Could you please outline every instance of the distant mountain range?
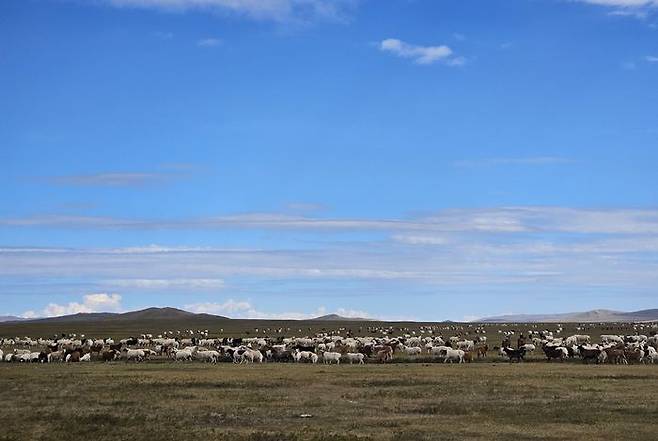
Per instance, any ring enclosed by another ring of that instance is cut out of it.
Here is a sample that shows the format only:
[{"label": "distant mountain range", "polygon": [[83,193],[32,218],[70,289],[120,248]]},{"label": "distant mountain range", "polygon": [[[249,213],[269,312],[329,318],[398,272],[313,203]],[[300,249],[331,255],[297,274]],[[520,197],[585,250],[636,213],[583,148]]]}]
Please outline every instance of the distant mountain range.
[{"label": "distant mountain range", "polygon": [[[120,324],[124,322],[154,322],[181,321],[192,319],[204,322],[220,320],[232,320],[227,317],[203,313],[199,314],[175,308],[167,307],[161,308],[153,307],[147,309],[122,313],[81,313],[63,316],[44,318],[28,319],[12,316],[0,316],[0,323],[22,322],[27,323],[99,323],[97,322]],[[592,311],[554,314],[514,314],[491,317],[475,320],[479,323],[525,323],[588,322],[629,322],[658,321],[658,309],[651,309],[632,312],[624,312],[602,309]],[[336,322],[377,321],[372,319],[355,317],[346,317],[335,314],[328,314],[305,321]]]},{"label": "distant mountain range", "polygon": [[93,321],[97,322],[108,321],[118,322],[123,321],[138,321],[161,320],[175,320],[195,317],[199,318],[228,319],[227,317],[205,314],[197,314],[175,308],[167,307],[161,308],[153,307],[147,309],[122,313],[79,313],[71,315],[44,318],[30,319],[18,319],[23,321],[38,322],[49,322],[53,323],[60,322],[88,322]]},{"label": "distant mountain range", "polygon": [[[80,313],[62,316],[43,318],[28,319],[11,316],[0,317],[0,322],[20,321],[27,322],[54,323],[64,322],[68,323],[97,322],[146,321],[154,321],[181,320],[193,318],[200,319],[222,319],[229,320],[228,317],[202,313],[198,314],[171,307],[153,307],[147,309],[122,313],[111,313],[107,312],[95,313]],[[354,321],[368,321],[371,319],[361,318],[344,317],[336,314],[330,314],[308,320],[313,321],[341,321],[345,322]]]},{"label": "distant mountain range", "polygon": [[0,323],[3,322],[24,321],[25,320],[24,318],[13,316],[0,316]]},{"label": "distant mountain range", "polygon": [[327,315],[326,315],[310,319],[312,321],[372,321],[372,319],[355,317],[344,317],[337,314],[329,314]]},{"label": "distant mountain range", "polygon": [[552,314],[513,314],[487,318],[476,320],[476,322],[489,323],[540,323],[563,322],[578,322],[583,323],[588,322],[592,323],[601,322],[630,322],[653,321],[658,321],[658,309],[650,309],[631,312],[623,312],[603,309],[591,310],[593,311]]}]

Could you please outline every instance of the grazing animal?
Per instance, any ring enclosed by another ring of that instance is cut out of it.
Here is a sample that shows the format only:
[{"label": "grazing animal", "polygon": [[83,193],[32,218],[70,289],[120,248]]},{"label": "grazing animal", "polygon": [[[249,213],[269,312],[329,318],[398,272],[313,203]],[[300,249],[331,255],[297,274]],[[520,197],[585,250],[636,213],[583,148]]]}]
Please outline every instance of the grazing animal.
[{"label": "grazing animal", "polygon": [[478,358],[485,358],[487,357],[487,353],[489,349],[488,345],[486,344],[483,346],[481,346],[476,349]]},{"label": "grazing animal", "polygon": [[376,352],[376,359],[381,362],[383,363],[385,362],[393,359],[393,351],[392,347],[388,346],[385,346]]},{"label": "grazing animal", "polygon": [[345,359],[349,361],[349,364],[353,364],[355,362],[359,364],[364,364],[364,358],[365,358],[364,354],[360,353],[346,353],[344,357],[345,357]]},{"label": "grazing animal", "polygon": [[318,356],[314,353],[309,351],[299,351],[299,349],[297,349],[295,353],[293,353],[294,360],[298,363],[302,361],[309,361],[314,364],[316,364],[318,360]]},{"label": "grazing animal", "polygon": [[636,361],[640,363],[644,363],[644,351],[641,349],[638,348],[634,349],[626,349],[625,352],[626,359],[629,361]]},{"label": "grazing animal", "polygon": [[79,351],[74,351],[68,354],[67,353],[65,360],[67,363],[80,362],[81,355]]},{"label": "grazing animal", "polygon": [[101,357],[104,362],[114,361],[118,359],[120,355],[119,351],[112,349],[108,350],[101,353]]},{"label": "grazing animal", "polygon": [[465,353],[463,350],[457,349],[448,348],[445,352],[444,364],[445,363],[450,362],[452,365],[453,361],[456,361],[459,363],[464,363],[464,357]]},{"label": "grazing animal", "polygon": [[509,347],[502,348],[505,354],[509,359],[510,363],[514,361],[521,362],[523,361],[525,354],[525,350],[522,345],[522,347],[518,349],[514,349]]},{"label": "grazing animal", "polygon": [[447,346],[435,346],[430,349],[431,356],[432,355],[438,356],[442,358],[444,357],[447,350],[452,349],[451,347]]},{"label": "grazing animal", "polygon": [[522,346],[526,353],[530,353],[535,351],[536,347],[534,344],[529,343]]},{"label": "grazing animal", "polygon": [[618,364],[628,364],[625,354],[624,350],[620,348],[612,347],[614,348],[606,348],[601,352],[607,355],[604,360],[600,360],[603,362],[607,360],[611,363]]},{"label": "grazing animal", "polygon": [[590,361],[594,361],[599,364],[599,356],[601,352],[600,348],[595,348],[589,347],[587,348],[581,345],[577,347],[580,355],[584,363],[588,363]]},{"label": "grazing animal", "polygon": [[[246,349],[242,355],[241,363],[255,363],[253,362],[262,363],[263,361],[263,357],[262,353],[258,350],[256,350],[248,348],[249,349]],[[316,362],[317,360],[317,355],[316,357]]]},{"label": "grazing animal", "polygon": [[123,351],[126,362],[132,360],[136,362],[140,362],[144,360],[145,356],[145,354],[143,350],[139,349],[132,349],[124,348]]},{"label": "grazing animal", "polygon": [[470,340],[463,340],[465,341],[461,341],[457,342],[457,349],[460,349],[464,351],[469,351],[473,350],[474,346],[474,342]]},{"label": "grazing animal", "polygon": [[340,364],[341,354],[337,352],[323,352],[322,357],[324,364],[330,364],[334,363],[336,364]]},{"label": "grazing animal", "polygon": [[198,352],[195,354],[195,358],[204,362],[217,363],[217,362],[220,357],[220,356],[219,352],[212,350],[208,351],[202,351]]},{"label": "grazing animal", "polygon": [[549,362],[554,359],[559,359],[557,360],[563,361],[567,358],[569,354],[567,348],[560,346],[544,345],[543,350],[547,358],[548,363]]},{"label": "grazing animal", "polygon": [[400,347],[405,354],[409,356],[415,356],[419,355],[423,352],[422,351],[421,347],[415,346],[403,346],[401,345]]}]

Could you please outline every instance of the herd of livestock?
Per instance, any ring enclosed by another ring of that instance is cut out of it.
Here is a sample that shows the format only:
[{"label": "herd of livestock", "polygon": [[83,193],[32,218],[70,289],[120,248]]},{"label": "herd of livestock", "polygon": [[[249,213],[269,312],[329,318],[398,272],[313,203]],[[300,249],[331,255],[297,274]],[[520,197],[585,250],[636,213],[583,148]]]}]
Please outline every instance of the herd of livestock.
[{"label": "herd of livestock", "polygon": [[156,336],[147,334],[115,341],[111,338],[94,339],[81,335],[61,335],[48,339],[23,337],[0,339],[0,359],[5,362],[23,363],[84,362],[99,361],[110,362],[120,360],[138,362],[153,360],[180,362],[195,361],[213,363],[221,362],[246,363],[281,362],[340,364],[363,364],[367,362],[385,363],[394,360],[433,360],[445,363],[460,363],[491,359],[521,362],[534,353],[533,359],[543,358],[548,361],[562,361],[578,359],[585,363],[607,364],[658,363],[658,330],[651,330],[645,335],[637,332],[632,335],[603,334],[596,343],[588,334],[577,334],[561,338],[559,329],[555,332],[547,330],[528,330],[525,334],[499,330],[502,343],[490,349],[485,328],[478,328],[470,335],[456,335],[445,337],[436,332],[408,333],[360,337],[338,332],[323,332],[310,337],[289,337],[209,338],[208,330],[168,331]]}]

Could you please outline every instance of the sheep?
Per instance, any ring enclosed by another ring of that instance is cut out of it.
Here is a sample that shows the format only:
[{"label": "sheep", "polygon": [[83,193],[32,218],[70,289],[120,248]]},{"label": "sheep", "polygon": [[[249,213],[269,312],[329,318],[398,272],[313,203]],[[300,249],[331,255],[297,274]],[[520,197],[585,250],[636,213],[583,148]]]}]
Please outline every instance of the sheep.
[{"label": "sheep", "polygon": [[351,365],[355,362],[359,364],[364,364],[364,358],[365,358],[364,354],[360,353],[346,353],[344,358],[348,360]]},{"label": "sheep", "polygon": [[573,335],[565,339],[565,345],[568,346],[576,346],[583,345],[589,343],[591,339],[589,335],[580,335],[576,334],[578,335]]},{"label": "sheep", "polygon": [[318,360],[318,356],[314,353],[309,351],[300,351],[297,349],[295,353],[293,355],[294,360],[298,363],[302,361],[302,360],[306,361],[310,361],[311,363],[316,364]]},{"label": "sheep", "polygon": [[90,362],[91,360],[91,353],[87,353],[81,357],[79,361],[82,362]]},{"label": "sheep", "polygon": [[56,361],[63,362],[64,360],[64,351],[56,351],[48,354],[48,361],[49,363],[56,362]]},{"label": "sheep", "polygon": [[192,359],[193,353],[191,349],[186,349],[178,350],[174,349],[173,355],[173,359],[176,361],[191,361]]},{"label": "sheep", "polygon": [[457,342],[457,348],[464,351],[469,351],[473,350],[474,346],[474,342],[470,340],[463,340],[465,341],[461,341]]},{"label": "sheep", "polygon": [[448,348],[445,353],[444,363],[456,361],[459,363],[464,363],[464,357],[465,353],[463,350],[457,349],[457,350],[450,348]]},{"label": "sheep", "polygon": [[408,346],[402,346],[404,345],[400,346],[401,350],[407,355],[410,356],[414,356],[419,355],[423,352],[422,351],[421,347],[416,346],[412,347]]},{"label": "sheep", "polygon": [[432,347],[430,351],[431,355],[436,356],[443,357],[447,350],[451,349],[453,349],[448,346],[434,346],[436,347]]},{"label": "sheep", "polygon": [[623,345],[623,338],[617,335],[607,335],[605,334],[600,336],[602,343],[608,343],[612,342],[617,343],[622,343]]},{"label": "sheep", "polygon": [[325,352],[322,354],[323,362],[326,364],[332,364],[334,361],[336,364],[340,364],[340,362],[341,354],[337,352]]},{"label": "sheep", "polygon": [[66,355],[65,359],[66,363],[79,362],[81,354],[77,351],[74,351]]},{"label": "sheep", "polygon": [[240,363],[250,363],[248,362],[255,363],[253,362],[262,363],[263,361],[263,357],[262,353],[258,350],[247,348],[242,354]]},{"label": "sheep", "polygon": [[113,350],[110,350],[102,352],[101,356],[103,361],[107,362],[112,361],[114,361],[119,358],[120,354],[119,351]]},{"label": "sheep", "polygon": [[376,358],[381,362],[385,362],[393,359],[393,348],[390,346],[384,346],[379,348],[379,349],[376,353]]},{"label": "sheep", "polygon": [[141,362],[145,358],[145,354],[143,350],[139,349],[127,349],[127,348],[123,350],[126,361],[127,362],[131,360],[133,360],[136,362]]},{"label": "sheep", "polygon": [[533,352],[536,350],[536,346],[533,344],[532,344],[529,343],[522,346],[519,349],[523,348],[526,353]]},{"label": "sheep", "polygon": [[213,350],[209,350],[207,351],[202,351],[196,352],[194,356],[198,360],[204,361],[205,362],[216,363],[220,356],[219,352]]}]

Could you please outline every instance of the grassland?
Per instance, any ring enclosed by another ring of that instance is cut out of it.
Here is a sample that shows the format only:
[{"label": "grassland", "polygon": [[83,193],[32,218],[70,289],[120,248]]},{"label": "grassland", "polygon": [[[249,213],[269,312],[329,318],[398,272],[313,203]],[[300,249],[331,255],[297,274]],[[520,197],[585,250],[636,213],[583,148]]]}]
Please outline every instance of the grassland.
[{"label": "grassland", "polygon": [[658,411],[658,370],[653,366],[608,366],[532,363],[518,365],[488,363],[467,365],[415,364],[316,366],[309,365],[269,364],[247,366],[156,363],[136,365],[119,362],[114,364],[40,365],[0,364],[0,440],[251,440],[255,441],[316,440],[539,440],[658,439],[654,421]]}]

